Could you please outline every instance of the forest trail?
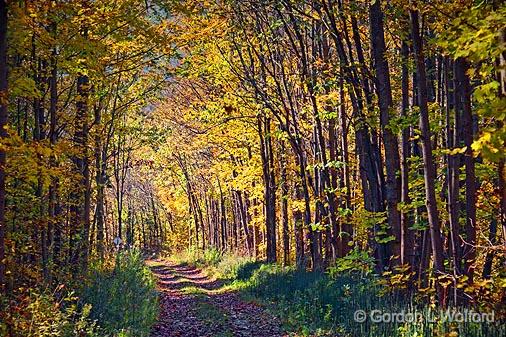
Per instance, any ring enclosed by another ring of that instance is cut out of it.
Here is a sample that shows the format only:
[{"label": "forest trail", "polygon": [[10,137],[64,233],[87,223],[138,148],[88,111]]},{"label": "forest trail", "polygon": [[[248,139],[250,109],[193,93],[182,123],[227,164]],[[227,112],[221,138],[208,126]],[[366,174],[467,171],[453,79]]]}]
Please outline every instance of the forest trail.
[{"label": "forest trail", "polygon": [[222,291],[220,282],[209,277],[202,271],[192,267],[159,260],[147,262],[158,280],[158,289],[160,293],[160,316],[151,333],[151,337],[227,337],[231,336],[248,337],[275,337],[288,336],[284,332],[278,319],[269,314],[257,305],[243,301],[236,292],[228,291]]}]

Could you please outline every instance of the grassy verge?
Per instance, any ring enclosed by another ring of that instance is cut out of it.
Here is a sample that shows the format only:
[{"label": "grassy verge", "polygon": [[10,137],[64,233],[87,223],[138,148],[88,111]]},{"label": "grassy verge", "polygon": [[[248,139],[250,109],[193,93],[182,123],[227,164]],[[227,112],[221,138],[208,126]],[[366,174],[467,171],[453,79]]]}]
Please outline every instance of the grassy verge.
[{"label": "grassy verge", "polygon": [[[179,263],[183,262],[204,268],[223,280],[223,286],[219,291],[234,290],[240,292],[245,299],[259,303],[282,320],[287,330],[298,335],[311,336],[373,336],[377,337],[450,336],[506,336],[506,326],[495,317],[495,322],[458,322],[459,318],[443,316],[447,313],[423,303],[414,296],[404,296],[398,292],[385,292],[385,287],[379,284],[374,276],[353,272],[346,272],[329,274],[300,271],[275,265],[264,264],[243,258],[235,259],[231,256],[227,256],[222,259],[214,253],[202,253],[200,258],[186,259],[181,255],[177,257]],[[360,323],[355,320],[356,310],[363,310],[366,314],[366,320]],[[405,314],[412,313],[415,319]],[[401,313],[394,317],[390,313]],[[443,322],[444,317],[451,318]]]}]

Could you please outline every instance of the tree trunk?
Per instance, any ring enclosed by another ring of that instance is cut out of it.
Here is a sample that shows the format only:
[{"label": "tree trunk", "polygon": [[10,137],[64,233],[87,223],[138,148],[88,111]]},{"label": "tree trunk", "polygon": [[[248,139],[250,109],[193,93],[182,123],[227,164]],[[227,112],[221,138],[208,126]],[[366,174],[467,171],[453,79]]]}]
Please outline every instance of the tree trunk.
[{"label": "tree trunk", "polygon": [[285,266],[289,265],[290,255],[289,237],[288,218],[288,192],[287,169],[286,170],[287,163],[286,158],[284,141],[281,141],[281,205],[281,213],[282,229],[283,251],[283,263]]},{"label": "tree trunk", "polygon": [[[294,226],[295,240],[296,266],[298,270],[304,270],[305,268],[304,240],[303,226],[304,226],[302,211],[298,209],[293,209],[293,216]],[[296,184],[294,187],[294,200],[301,201],[303,197],[300,185]]]},{"label": "tree trunk", "polygon": [[[107,177],[106,174],[106,162],[107,156],[103,147],[100,131],[97,131],[95,138],[95,167],[96,171],[95,180],[97,190],[95,214],[97,233],[96,232],[97,242],[97,251],[101,259],[104,257],[104,236],[105,214],[104,204],[105,200],[105,186]],[[101,107],[97,107],[95,110],[95,118],[94,125],[100,130],[102,123],[102,118]]]},{"label": "tree trunk", "polygon": [[[436,278],[440,273],[444,273],[443,249],[440,230],[439,215],[437,207],[435,188],[436,170],[432,154],[431,134],[429,123],[429,116],[427,94],[427,80],[425,70],[424,55],[422,43],[422,38],[420,34],[418,15],[418,11],[410,10],[413,44],[416,64],[418,96],[420,111],[421,144],[424,169],[424,178],[426,201],[430,231],[433,259],[434,257],[434,268],[436,272]],[[439,289],[439,300],[443,301],[441,288]]]},{"label": "tree trunk", "polygon": [[[8,83],[7,74],[8,70],[7,65],[7,29],[8,11],[6,1],[0,1],[0,138],[5,138],[8,136],[5,127],[8,120],[8,112],[7,108],[8,104]],[[5,247],[6,224],[5,222],[5,173],[6,153],[2,146],[0,150],[0,291],[5,290],[6,292],[5,281],[6,264]]]},{"label": "tree trunk", "polygon": [[[460,155],[448,155],[447,159],[448,165],[448,208],[450,236],[450,245],[453,262],[453,272],[456,276],[461,274],[461,250],[462,246],[460,236],[459,213],[460,205],[458,201],[460,185],[459,177],[460,171]],[[448,149],[453,149],[461,145],[459,136],[461,127],[460,124],[460,103],[458,103],[458,95],[456,94],[457,88],[461,85],[456,81],[450,81],[450,69],[451,61],[447,58],[445,61],[445,73],[446,103],[447,144],[446,145]],[[455,110],[454,122],[452,126],[450,116],[453,109]]]},{"label": "tree trunk", "polygon": [[[402,265],[407,263],[414,267],[414,231],[409,229],[413,221],[410,211],[405,210],[401,212],[401,251],[400,256]],[[409,137],[410,139],[410,132],[409,127],[402,128],[401,143],[402,154],[401,165],[401,202],[406,207],[411,201],[409,195],[409,167],[408,160],[411,155]],[[409,75],[407,62],[409,61],[409,49],[407,43],[403,40],[401,49],[402,59],[402,70],[401,89],[402,93],[401,110],[401,116],[405,117],[409,108]]]},{"label": "tree trunk", "polygon": [[473,119],[471,107],[471,91],[469,78],[466,73],[468,67],[466,61],[462,59],[456,59],[457,71],[456,75],[459,79],[461,86],[460,90],[462,102],[462,125],[464,145],[466,149],[464,156],[465,171],[466,175],[465,181],[466,191],[466,243],[464,247],[463,257],[465,260],[465,273],[469,278],[469,282],[473,283],[474,270],[474,266],[476,255],[476,192],[477,188],[476,185],[475,162],[471,146],[473,142]]},{"label": "tree trunk", "polygon": [[267,262],[271,263],[276,262],[276,230],[275,197],[275,185],[274,176],[272,144],[270,132],[270,119],[267,117],[258,117],[258,126],[260,138],[261,156],[263,168],[264,190],[264,204],[266,223],[266,236],[267,258]]},{"label": "tree trunk", "polygon": [[235,191],[238,204],[239,211],[240,213],[241,224],[245,239],[245,243],[248,256],[252,256],[252,240],[250,232],[248,226],[248,214],[247,205],[242,196],[242,192],[238,191]]},{"label": "tree trunk", "polygon": [[[58,199],[58,190],[59,182],[57,177],[53,176],[52,175],[48,195],[49,202],[48,209],[49,221],[48,226],[49,238],[48,240],[52,246],[53,261],[57,261],[58,257],[54,255],[56,246],[61,246],[61,242],[56,242],[55,238],[56,238],[55,232],[58,231],[61,226],[59,218],[61,210]],[[57,115],[58,93],[57,53],[56,49],[53,49],[51,57],[51,76],[49,81],[50,91],[49,122],[50,122],[49,131],[50,146],[54,150],[57,140]],[[56,161],[56,156],[51,155],[50,160],[50,167],[53,168],[57,166]],[[53,31],[56,35],[56,24],[53,22]]]},{"label": "tree trunk", "polygon": [[348,136],[348,126],[345,105],[345,96],[343,79],[340,80],[339,90],[340,104],[338,113],[340,124],[339,123],[340,137],[340,145],[341,156],[344,163],[342,170],[343,177],[340,181],[340,185],[341,189],[345,190],[345,195],[341,207],[346,211],[341,222],[340,239],[341,246],[340,251],[340,256],[342,257],[348,254],[351,249],[349,244],[352,240],[353,230],[350,220],[351,204],[351,190],[350,167]]},{"label": "tree trunk", "polygon": [[[380,113],[380,121],[383,137],[385,153],[386,173],[387,177],[386,184],[387,217],[390,228],[387,232],[394,237],[392,244],[392,253],[398,263],[401,253],[401,241],[400,214],[398,210],[398,204],[400,200],[400,182],[398,174],[400,167],[399,151],[397,139],[390,126],[390,112],[392,109],[392,97],[390,81],[389,66],[385,55],[386,51],[384,36],[383,17],[380,0],[376,0],[370,7],[370,20],[372,49],[375,63],[376,75],[376,88],[378,97]],[[389,261],[384,261],[385,265]],[[384,258],[391,258],[387,256]]]},{"label": "tree trunk", "polygon": [[84,151],[82,158],[82,188],[84,188],[84,193],[82,214],[82,218],[81,222],[83,227],[80,247],[82,258],[82,264],[83,270],[87,270],[89,243],[90,220],[91,204],[91,196],[90,173],[88,153],[87,149],[88,133],[88,109],[89,83],[88,75],[79,75],[77,82],[77,90],[79,98],[77,103],[78,119],[82,128],[82,146],[81,150]]},{"label": "tree trunk", "polygon": [[227,225],[228,225],[226,213],[226,208],[224,195],[221,186],[219,179],[217,179],[218,183],[219,190],[220,196],[220,204],[219,202],[220,208],[219,212],[220,216],[221,234],[221,248],[222,250],[226,250],[228,248],[227,243],[228,239],[227,234]]},{"label": "tree trunk", "polygon": [[[505,164],[505,160],[504,156],[499,160],[498,167],[498,186],[500,202],[500,224],[502,228],[503,238],[504,245],[506,246],[506,180]],[[500,87],[499,96],[504,99],[506,96],[506,51],[503,51],[499,58],[500,72],[499,70],[498,78],[500,83]],[[503,44],[506,44],[506,28],[501,29],[501,35],[500,39]],[[502,127],[504,122],[501,122],[498,126],[498,130]]]},{"label": "tree trunk", "polygon": [[[485,262],[483,268],[482,277],[486,279],[489,279],[491,275],[494,255],[496,253],[492,251],[488,251],[485,258]],[[497,241],[497,219],[493,218],[490,223],[489,228],[489,237],[488,237],[491,244],[491,245],[495,245]]]}]

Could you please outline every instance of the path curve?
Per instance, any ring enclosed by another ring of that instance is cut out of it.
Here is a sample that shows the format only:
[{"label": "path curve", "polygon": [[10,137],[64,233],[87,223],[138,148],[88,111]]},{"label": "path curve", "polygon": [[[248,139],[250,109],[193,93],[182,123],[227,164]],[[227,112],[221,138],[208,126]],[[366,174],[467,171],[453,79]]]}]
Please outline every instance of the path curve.
[{"label": "path curve", "polygon": [[233,336],[244,337],[283,337],[288,335],[284,333],[279,320],[268,313],[256,304],[243,301],[237,293],[217,291],[220,287],[220,282],[210,278],[202,271],[196,268],[160,260],[153,260],[147,262],[158,280],[158,289],[160,293],[160,313],[159,320],[152,329],[151,337],[229,337]]}]

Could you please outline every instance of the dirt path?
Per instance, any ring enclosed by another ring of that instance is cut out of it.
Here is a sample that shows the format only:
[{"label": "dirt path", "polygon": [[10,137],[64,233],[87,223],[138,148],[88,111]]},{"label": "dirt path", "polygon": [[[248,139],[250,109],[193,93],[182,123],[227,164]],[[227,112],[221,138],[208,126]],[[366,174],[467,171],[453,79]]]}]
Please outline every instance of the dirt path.
[{"label": "dirt path", "polygon": [[276,337],[287,336],[282,330],[280,322],[274,317],[265,312],[262,308],[252,303],[245,302],[239,298],[238,294],[231,292],[216,291],[220,288],[219,282],[211,279],[198,269],[190,267],[157,260],[147,262],[158,279],[158,285],[161,295],[160,299],[161,311],[159,321],[152,329],[151,337],[177,337],[181,336],[194,337],[226,337],[230,336],[253,337]]}]

